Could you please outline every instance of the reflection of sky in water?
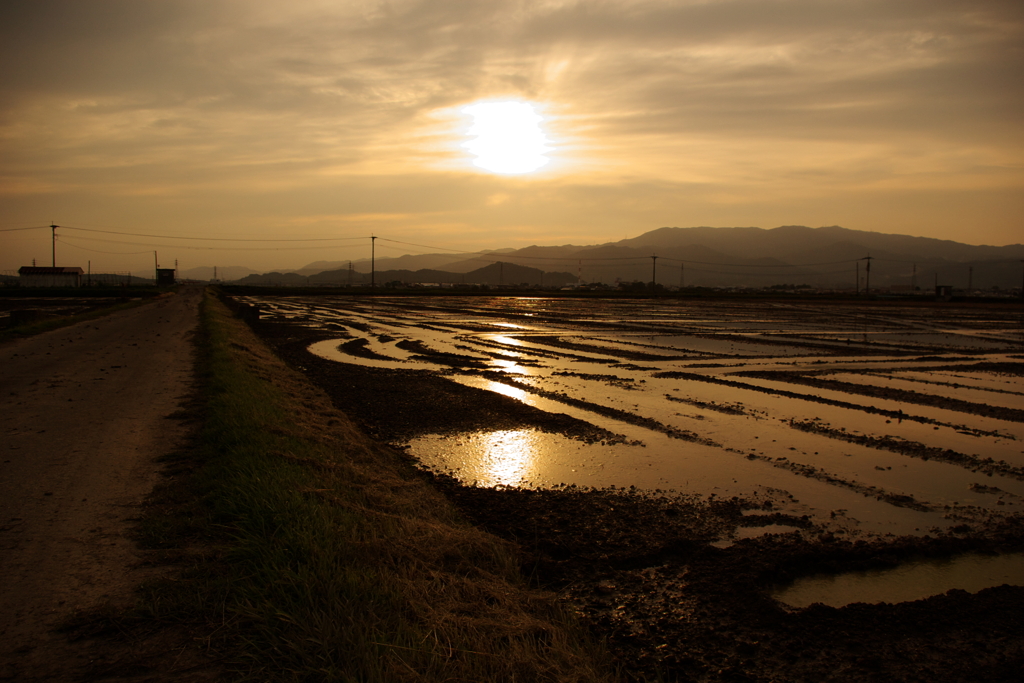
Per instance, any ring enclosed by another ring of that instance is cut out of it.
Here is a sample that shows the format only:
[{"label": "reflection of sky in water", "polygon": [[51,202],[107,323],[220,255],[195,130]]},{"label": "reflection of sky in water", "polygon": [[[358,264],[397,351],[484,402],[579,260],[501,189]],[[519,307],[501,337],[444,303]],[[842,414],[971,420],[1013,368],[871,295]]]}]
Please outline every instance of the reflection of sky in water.
[{"label": "reflection of sky in water", "polygon": [[[660,335],[646,338],[654,344],[676,352],[690,352],[704,354],[747,355],[772,357],[801,355],[809,353],[806,348],[796,345],[788,346],[784,344],[754,341],[739,340],[732,336],[723,338],[705,337],[693,335]],[[637,340],[645,339],[638,335]]]},{"label": "reflection of sky in water", "polygon": [[532,430],[523,429],[483,432],[457,437],[426,436],[413,440],[411,446],[421,460],[427,464],[442,469],[453,469],[462,481],[483,486],[516,485],[526,484],[538,476],[538,469],[551,464],[540,461],[539,454],[542,449],[541,443],[546,435]]},{"label": "reflection of sky in water", "polygon": [[[493,359],[490,362],[494,369],[504,372],[513,374],[526,375],[530,374],[526,368],[518,365],[516,361],[512,360]],[[520,398],[519,396],[515,396],[516,398]]]},{"label": "reflection of sky in water", "polygon": [[[408,361],[403,358],[391,357],[387,359],[373,358],[366,358],[349,354],[338,348],[346,341],[338,339],[328,339],[311,345],[306,349],[312,354],[329,360],[371,367],[394,369],[408,369],[412,367],[423,367],[438,368],[439,366],[421,361],[413,362]],[[387,352],[399,353],[403,356],[408,356],[408,352],[401,352],[393,347],[386,349],[378,342],[372,342],[367,345],[370,350],[376,353]]]},{"label": "reflection of sky in water", "polygon": [[495,335],[490,337],[489,337],[491,341],[505,345],[518,347],[523,346],[522,342],[515,338],[504,335]]},{"label": "reflection of sky in water", "polygon": [[480,479],[488,480],[488,485],[510,485],[518,483],[523,480],[536,455],[532,432],[523,430],[499,431],[482,435],[483,441],[481,447],[485,451],[480,474]]},{"label": "reflection of sky in water", "polygon": [[507,384],[474,377],[459,378],[459,383],[481,389],[501,394],[518,400],[528,405],[535,405],[536,401],[536,396],[528,392],[513,386]]},{"label": "reflection of sky in water", "polygon": [[[507,357],[509,359],[493,359],[490,362],[494,369],[504,372],[514,374],[526,375],[533,374],[525,368],[519,365],[516,360],[524,355],[515,351],[505,350],[499,350],[497,353]],[[502,335],[489,336],[490,340],[503,346],[522,347],[522,343],[518,340],[514,338]]]},{"label": "reflection of sky in water", "polygon": [[906,564],[893,569],[850,573],[837,575],[806,577],[774,595],[777,599],[792,607],[802,608],[818,602],[837,607],[857,602],[876,603],[887,602],[894,603],[915,600],[944,593],[953,588],[973,592],[1006,583],[1012,585],[1024,585],[1024,554],[1016,553],[996,556],[965,555],[949,560],[932,560]]}]

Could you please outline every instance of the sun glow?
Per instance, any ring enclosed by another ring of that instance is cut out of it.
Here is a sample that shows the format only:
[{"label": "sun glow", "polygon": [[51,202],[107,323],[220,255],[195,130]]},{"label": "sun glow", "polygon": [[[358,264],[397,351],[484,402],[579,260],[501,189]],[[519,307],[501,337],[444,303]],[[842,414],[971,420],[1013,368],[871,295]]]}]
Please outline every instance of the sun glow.
[{"label": "sun glow", "polygon": [[522,174],[538,170],[550,161],[546,154],[551,149],[541,125],[543,118],[530,103],[513,101],[479,103],[466,107],[462,111],[473,117],[473,123],[467,134],[472,139],[461,145],[477,158],[473,164],[485,170],[502,174]]},{"label": "sun glow", "polygon": [[484,436],[482,445],[484,449],[483,470],[492,485],[501,485],[512,486],[520,484],[534,463],[537,447],[533,433],[527,430],[510,430],[506,431],[496,431]]}]

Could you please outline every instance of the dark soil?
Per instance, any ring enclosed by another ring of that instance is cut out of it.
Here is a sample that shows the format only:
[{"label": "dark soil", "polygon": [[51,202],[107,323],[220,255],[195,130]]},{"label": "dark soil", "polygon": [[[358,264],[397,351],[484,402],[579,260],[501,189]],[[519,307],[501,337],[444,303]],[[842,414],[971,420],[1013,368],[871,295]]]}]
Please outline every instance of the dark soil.
[{"label": "dark soil", "polygon": [[[770,501],[708,498],[619,489],[591,490],[570,487],[548,490],[470,488],[443,474],[427,473],[472,522],[519,545],[524,574],[540,586],[557,591],[598,638],[605,640],[628,677],[640,680],[796,682],[846,681],[909,681],[933,682],[1019,681],[1024,658],[1024,588],[1003,586],[973,594],[957,591],[910,603],[788,609],[770,596],[772,588],[809,574],[888,567],[923,557],[948,557],[967,552],[1004,552],[1024,549],[1024,523],[1018,518],[996,520],[983,529],[964,526],[944,535],[852,541],[838,531],[775,512]],[[608,439],[606,430],[566,416],[548,414],[498,394],[465,388],[433,372],[392,372],[327,361],[307,353],[306,346],[326,336],[297,326],[261,323],[256,330],[292,365],[304,371],[371,434],[395,444],[419,434],[530,426],[589,440]],[[741,527],[772,525],[796,526],[798,531],[737,541],[726,548],[712,544]]]}]

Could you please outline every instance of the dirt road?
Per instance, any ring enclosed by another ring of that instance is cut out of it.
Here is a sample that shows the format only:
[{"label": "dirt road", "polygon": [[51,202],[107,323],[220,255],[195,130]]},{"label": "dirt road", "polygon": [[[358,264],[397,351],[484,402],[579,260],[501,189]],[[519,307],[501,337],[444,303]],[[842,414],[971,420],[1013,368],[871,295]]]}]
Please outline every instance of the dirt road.
[{"label": "dirt road", "polygon": [[197,324],[201,288],[189,288],[130,310],[0,346],[0,552],[0,680],[68,680],[89,669],[92,655],[87,647],[74,647],[52,629],[76,610],[130,601],[133,588],[146,576],[128,536],[132,519],[160,476],[156,458],[174,449],[185,435],[181,421],[167,418],[176,411],[189,389],[193,372],[192,336]]}]

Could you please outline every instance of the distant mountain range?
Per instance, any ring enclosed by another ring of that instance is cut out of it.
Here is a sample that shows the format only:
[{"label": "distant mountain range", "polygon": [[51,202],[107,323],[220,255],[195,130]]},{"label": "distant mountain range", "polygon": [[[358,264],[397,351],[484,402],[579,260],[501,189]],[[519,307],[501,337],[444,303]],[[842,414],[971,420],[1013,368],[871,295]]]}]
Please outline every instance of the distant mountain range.
[{"label": "distant mountain range", "polygon": [[223,267],[203,266],[180,271],[177,276],[182,279],[209,281],[217,280],[222,281],[232,281],[240,279],[250,275],[260,275],[259,271],[254,270],[243,266],[231,266]]},{"label": "distant mountain range", "polygon": [[[818,228],[784,226],[776,228],[660,228],[629,239],[598,245],[531,246],[521,249],[505,249],[469,256],[462,254],[427,254],[375,259],[373,280],[379,285],[392,281],[435,283],[560,285],[582,283],[652,282],[669,287],[762,287],[787,284],[836,289],[870,288],[931,289],[936,283],[964,291],[1021,288],[1024,245],[974,246],[947,240],[851,230],[836,226]],[[369,284],[370,260],[350,262],[316,262],[296,271],[234,274],[244,269],[220,269],[220,280],[236,279],[240,284]],[[181,276],[206,280],[194,268]]]}]

